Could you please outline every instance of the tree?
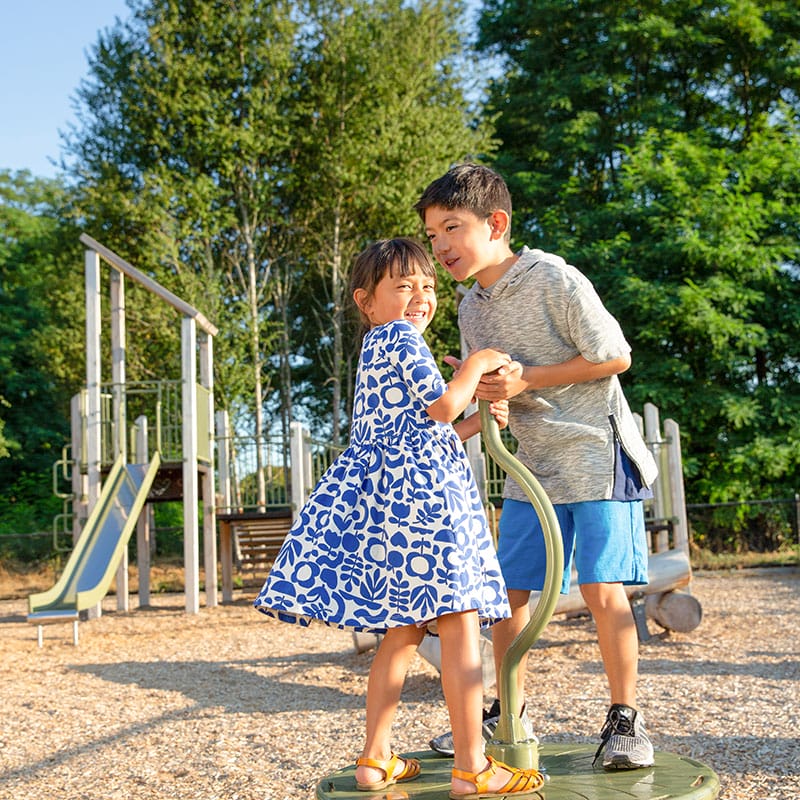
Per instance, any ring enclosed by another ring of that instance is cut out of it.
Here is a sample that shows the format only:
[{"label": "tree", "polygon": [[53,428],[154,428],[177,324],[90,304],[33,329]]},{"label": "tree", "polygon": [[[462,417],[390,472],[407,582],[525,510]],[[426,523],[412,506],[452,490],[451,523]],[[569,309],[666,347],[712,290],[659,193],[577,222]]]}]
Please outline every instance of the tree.
[{"label": "tree", "polygon": [[354,256],[372,239],[402,234],[417,234],[421,228],[411,205],[427,183],[455,161],[491,151],[490,126],[473,119],[465,95],[469,71],[455,72],[455,61],[466,65],[464,38],[457,26],[463,7],[453,0],[410,4],[397,0],[315,0],[307,6],[292,108],[297,137],[292,169],[291,197],[292,215],[306,264],[305,276],[313,306],[318,346],[311,361],[324,364],[323,381],[332,388],[328,410],[334,443],[341,440],[341,414],[348,410],[356,348],[350,345],[356,334],[347,317],[349,271]]},{"label": "tree", "polygon": [[799,364],[788,342],[797,335],[799,322],[798,133],[800,54],[796,46],[800,25],[793,3],[776,0],[725,5],[713,2],[497,2],[488,3],[481,20],[481,46],[503,60],[504,74],[493,84],[490,102],[502,141],[495,166],[510,179],[519,239],[560,252],[588,274],[625,329],[635,352],[627,390],[635,403],[650,399],[682,424],[690,500],[760,497],[787,492],[796,482],[800,457],[795,401]]},{"label": "tree", "polygon": [[272,299],[273,267],[280,255],[282,212],[277,198],[290,131],[285,99],[289,91],[295,23],[292,4],[281,0],[228,3],[131,0],[132,18],[101,37],[89,65],[93,80],[85,82],[79,94],[83,104],[82,127],[69,139],[73,175],[86,185],[83,209],[123,254],[135,254],[134,261],[157,272],[169,286],[221,324],[222,334],[217,343],[217,395],[223,407],[245,410],[252,419],[252,433],[259,438],[265,434],[264,403],[269,390],[270,353],[278,331],[266,311]]},{"label": "tree", "polygon": [[[69,397],[81,387],[83,374],[82,326],[83,322],[82,262],[77,243],[77,232],[64,220],[68,194],[59,182],[33,178],[28,172],[0,171],[0,370],[0,491],[5,503],[29,503],[50,495],[50,472],[69,433]],[[27,475],[38,475],[41,491],[33,498]],[[39,519],[38,525],[49,526],[49,519]]]},{"label": "tree", "polygon": [[[368,240],[420,229],[410,207],[424,184],[455,160],[490,150],[489,128],[473,119],[464,96],[466,81],[452,70],[461,41],[457,25],[460,6],[452,0],[411,5],[396,0],[292,3],[251,0],[227,4],[181,0],[131,0],[132,18],[101,37],[91,59],[91,78],[80,88],[80,126],[68,136],[69,172],[82,188],[81,211],[102,240],[197,305],[223,329],[217,347],[217,388],[221,404],[253,419],[253,432],[260,438],[270,426],[263,410],[276,410],[286,433],[295,393],[308,390],[304,377],[325,389],[324,419],[333,419],[334,439],[339,437],[340,415],[347,405],[340,387],[352,376],[355,348],[348,348],[345,310],[350,260]],[[304,364],[308,374],[294,379]]]}]

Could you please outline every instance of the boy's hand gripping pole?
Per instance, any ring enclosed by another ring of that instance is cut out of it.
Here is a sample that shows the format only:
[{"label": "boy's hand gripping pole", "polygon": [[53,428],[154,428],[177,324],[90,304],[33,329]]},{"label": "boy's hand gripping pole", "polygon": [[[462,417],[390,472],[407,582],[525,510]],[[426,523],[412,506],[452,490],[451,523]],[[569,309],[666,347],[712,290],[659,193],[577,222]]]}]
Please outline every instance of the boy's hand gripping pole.
[{"label": "boy's hand gripping pole", "polygon": [[521,705],[517,683],[520,660],[539,637],[552,616],[558,601],[564,566],[563,544],[559,524],[552,504],[538,481],[530,471],[508,451],[501,440],[499,426],[489,410],[488,401],[480,400],[479,405],[482,434],[486,449],[500,467],[518,483],[534,507],[543,530],[546,554],[546,569],[543,589],[527,624],[511,644],[503,658],[498,679],[501,714],[493,739],[486,743],[486,753],[500,761],[519,768],[538,768],[538,746],[536,740],[529,740],[516,711]]}]

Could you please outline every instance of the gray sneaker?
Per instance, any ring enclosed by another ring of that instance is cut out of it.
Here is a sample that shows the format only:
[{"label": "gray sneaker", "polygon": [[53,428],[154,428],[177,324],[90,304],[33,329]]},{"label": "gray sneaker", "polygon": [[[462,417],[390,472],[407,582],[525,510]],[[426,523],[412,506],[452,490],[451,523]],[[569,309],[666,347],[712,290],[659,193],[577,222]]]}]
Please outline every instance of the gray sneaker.
[{"label": "gray sneaker", "polygon": [[[484,742],[490,741],[493,737],[499,721],[500,709],[499,701],[495,699],[489,710],[483,710],[483,716],[482,733]],[[452,732],[449,731],[433,739],[428,743],[431,749],[443,755],[453,757],[454,751]],[[534,733],[532,724],[527,714],[527,708],[523,706],[520,720],[529,739],[539,742]]]},{"label": "gray sneaker", "polygon": [[645,731],[643,717],[635,708],[621,704],[613,704],[609,709],[605,723],[601,731],[601,743],[594,757],[593,766],[603,751],[602,767],[607,770],[626,770],[652,766],[654,762],[654,753],[652,744]]}]

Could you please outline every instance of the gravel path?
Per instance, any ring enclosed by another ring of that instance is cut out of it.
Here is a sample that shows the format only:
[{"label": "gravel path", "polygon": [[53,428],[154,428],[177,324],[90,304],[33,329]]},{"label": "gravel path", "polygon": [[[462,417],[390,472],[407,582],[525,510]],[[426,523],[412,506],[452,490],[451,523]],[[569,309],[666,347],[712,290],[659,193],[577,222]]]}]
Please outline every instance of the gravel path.
[{"label": "gravel path", "polygon": [[[80,646],[73,647],[70,624],[45,627],[44,648],[37,648],[35,627],[25,622],[25,600],[0,601],[0,713],[0,800],[165,800],[282,800],[313,797],[316,780],[353,762],[361,746],[365,686],[372,654],[355,654],[350,634],[320,626],[302,629],[269,620],[252,610],[248,596],[240,595],[235,604],[185,616],[182,595],[158,595],[152,608],[126,614],[114,611],[114,598],[106,598],[103,618],[80,624]],[[690,756],[709,764],[720,776],[723,800],[794,800],[800,797],[800,659],[798,652],[800,569],[695,574],[692,590],[703,605],[704,620],[694,632],[653,639],[641,647],[640,703],[656,748]],[[554,618],[535,647],[527,678],[531,715],[540,737],[548,741],[594,741],[605,714],[606,688],[590,618]],[[396,727],[395,747],[398,751],[424,749],[430,736],[448,728],[437,672],[419,657],[409,674]]]}]

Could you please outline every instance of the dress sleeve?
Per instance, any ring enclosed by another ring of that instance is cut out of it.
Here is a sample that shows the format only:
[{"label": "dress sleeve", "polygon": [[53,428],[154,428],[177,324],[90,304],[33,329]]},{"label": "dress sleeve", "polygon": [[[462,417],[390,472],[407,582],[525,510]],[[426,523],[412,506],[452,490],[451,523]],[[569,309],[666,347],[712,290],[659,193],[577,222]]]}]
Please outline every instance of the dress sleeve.
[{"label": "dress sleeve", "polygon": [[413,325],[405,321],[398,321],[387,327],[387,338],[385,344],[385,352],[389,361],[397,370],[408,389],[409,395],[428,407],[446,392],[447,385],[436,364],[432,354],[422,336]]}]

